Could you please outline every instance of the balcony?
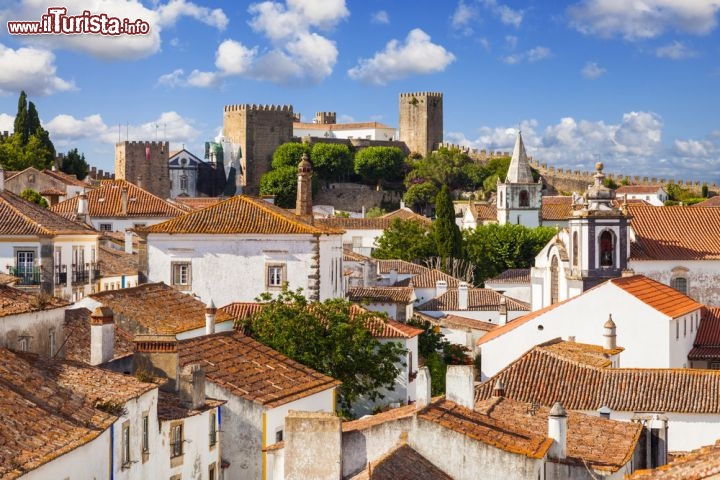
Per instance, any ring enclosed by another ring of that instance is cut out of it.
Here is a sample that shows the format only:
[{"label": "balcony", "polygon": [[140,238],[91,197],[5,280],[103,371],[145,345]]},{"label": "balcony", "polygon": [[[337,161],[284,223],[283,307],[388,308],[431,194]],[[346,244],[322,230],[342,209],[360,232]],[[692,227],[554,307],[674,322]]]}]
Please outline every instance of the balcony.
[{"label": "balcony", "polygon": [[56,287],[63,286],[67,284],[67,265],[58,265],[55,267],[54,284]]},{"label": "balcony", "polygon": [[9,274],[18,278],[19,279],[16,285],[23,286],[33,286],[40,285],[40,266],[24,267],[20,268],[16,267],[8,266],[8,270]]},{"label": "balcony", "polygon": [[79,269],[74,264],[72,268],[72,273],[71,277],[73,285],[87,285],[91,283],[91,278],[94,282],[100,278],[100,270],[98,264],[85,264],[84,269]]}]

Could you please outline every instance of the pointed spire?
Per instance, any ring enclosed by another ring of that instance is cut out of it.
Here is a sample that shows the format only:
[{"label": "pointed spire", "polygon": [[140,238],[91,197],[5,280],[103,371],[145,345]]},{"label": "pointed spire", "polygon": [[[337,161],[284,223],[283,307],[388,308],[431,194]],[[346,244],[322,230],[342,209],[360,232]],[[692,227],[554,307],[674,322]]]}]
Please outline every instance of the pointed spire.
[{"label": "pointed spire", "polygon": [[532,173],[522,138],[521,132],[518,130],[516,141],[512,156],[505,183],[534,183]]}]

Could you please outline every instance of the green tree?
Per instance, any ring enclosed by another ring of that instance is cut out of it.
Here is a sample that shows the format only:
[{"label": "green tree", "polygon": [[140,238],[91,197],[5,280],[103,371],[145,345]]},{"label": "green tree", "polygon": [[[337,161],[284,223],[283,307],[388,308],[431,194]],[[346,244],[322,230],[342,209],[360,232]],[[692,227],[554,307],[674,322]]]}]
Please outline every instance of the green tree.
[{"label": "green tree", "polygon": [[382,343],[375,338],[368,327],[377,322],[386,321],[384,315],[354,308],[351,303],[341,299],[330,299],[323,302],[310,302],[298,291],[285,290],[272,299],[267,293],[262,298],[269,301],[265,307],[240,326],[243,330],[257,340],[298,362],[341,381],[339,389],[339,405],[344,414],[349,415],[353,404],[362,396],[372,401],[381,398],[380,388],[392,389],[399,371],[398,367],[406,351],[399,343],[391,342]]},{"label": "green tree", "polygon": [[378,207],[371,207],[366,213],[366,218],[375,218],[380,217],[388,213],[385,209]]},{"label": "green tree", "polygon": [[473,230],[465,232],[464,243],[465,257],[473,263],[476,267],[475,279],[478,284],[510,268],[530,268],[534,263],[534,258],[556,233],[555,228],[547,227],[528,228],[521,225],[511,224],[500,225],[496,224],[481,225]]},{"label": "green tree", "polygon": [[379,184],[381,180],[394,181],[401,178],[402,168],[404,160],[403,152],[397,147],[379,147],[368,147],[361,150],[355,155],[355,173],[363,177],[364,180],[370,183]]},{"label": "green tree", "polygon": [[708,198],[709,190],[707,183],[703,183],[702,187],[701,188],[701,194],[702,198]]},{"label": "green tree", "polygon": [[297,194],[297,167],[293,166],[284,166],[274,169],[261,176],[260,183],[260,194],[265,195],[275,195],[275,204],[283,208],[291,208],[295,207]]},{"label": "green tree", "polygon": [[14,132],[12,136],[3,140],[0,149],[0,164],[5,168],[15,170],[22,170],[30,166],[42,169],[47,168],[53,164],[55,156],[55,148],[50,140],[48,132],[41,126],[38,113],[35,106],[32,102],[28,103],[26,94],[22,90],[18,100],[18,108],[14,123]]},{"label": "green tree", "polygon": [[409,261],[417,261],[436,256],[436,248],[434,242],[427,225],[416,220],[408,220],[394,219],[389,226],[377,240],[378,247],[373,251],[372,257],[382,259],[399,259]]},{"label": "green tree", "polygon": [[311,149],[309,145],[305,143],[290,142],[279,145],[273,154],[272,167],[275,169],[288,166],[297,167],[303,154],[307,154],[311,159]]},{"label": "green tree", "polygon": [[322,179],[328,181],[345,179],[352,173],[353,165],[353,158],[348,146],[344,144],[315,143],[312,148],[310,157],[314,172]]},{"label": "green tree", "polygon": [[31,202],[35,203],[44,208],[48,208],[48,203],[45,198],[44,198],[36,191],[32,189],[28,188],[21,192],[19,196],[24,199]]},{"label": "green tree", "polygon": [[424,182],[410,186],[403,196],[403,201],[414,210],[422,212],[426,212],[429,206],[433,204],[438,193],[438,188],[431,182]]},{"label": "green tree", "polygon": [[445,184],[437,195],[435,203],[436,207],[436,219],[433,225],[433,235],[438,256],[443,259],[452,258],[461,258],[462,248],[462,238],[460,230],[455,221],[455,214],[453,204],[448,188]]},{"label": "green tree", "polygon": [[85,159],[84,153],[80,154],[77,148],[74,148],[67,152],[67,153],[63,158],[61,169],[64,172],[76,176],[79,180],[83,180],[87,175],[89,170],[89,166]]},{"label": "green tree", "polygon": [[25,92],[21,91],[18,101],[18,106],[16,116],[14,122],[14,135],[18,137],[22,146],[27,143],[30,133],[28,129],[28,124],[27,97]]},{"label": "green tree", "polygon": [[456,148],[449,149],[444,146],[423,158],[409,162],[410,171],[405,178],[407,188],[414,184],[425,182],[432,182],[438,189],[447,184],[450,189],[474,189],[481,185],[486,175],[484,169],[461,150]]}]

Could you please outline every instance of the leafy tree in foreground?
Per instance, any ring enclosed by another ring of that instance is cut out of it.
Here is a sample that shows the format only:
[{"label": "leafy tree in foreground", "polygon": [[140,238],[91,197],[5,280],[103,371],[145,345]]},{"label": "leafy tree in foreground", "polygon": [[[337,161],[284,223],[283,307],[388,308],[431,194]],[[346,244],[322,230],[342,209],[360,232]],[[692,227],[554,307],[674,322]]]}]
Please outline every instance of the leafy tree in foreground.
[{"label": "leafy tree in foreground", "polygon": [[269,301],[267,306],[247,320],[241,327],[253,338],[298,362],[341,381],[339,403],[344,414],[349,415],[353,404],[360,396],[375,400],[380,397],[378,390],[382,388],[392,389],[399,370],[397,366],[406,351],[399,343],[390,342],[382,343],[375,339],[367,326],[370,321],[378,321],[379,313],[353,309],[351,303],[341,299],[332,299],[321,302],[310,302],[298,291],[289,291],[285,289],[273,300],[268,293],[261,298]]},{"label": "leafy tree in foreground", "polygon": [[62,162],[61,171],[76,176],[79,180],[83,180],[87,175],[89,170],[89,166],[85,159],[84,153],[80,154],[77,148],[68,151]]},{"label": "leafy tree in foreground", "polygon": [[275,204],[283,208],[291,208],[295,207],[297,192],[297,168],[292,166],[285,166],[271,170],[264,174],[260,180],[260,194],[265,195],[275,195]]},{"label": "leafy tree in foreground", "polygon": [[438,194],[435,201],[436,209],[436,219],[433,226],[433,235],[438,256],[442,258],[461,258],[462,238],[460,230],[455,221],[455,215],[453,203],[447,186],[445,184]]},{"label": "leafy tree in foreground", "polygon": [[355,157],[355,172],[360,175],[369,183],[380,183],[381,180],[392,181],[399,179],[401,176],[404,159],[404,155],[400,149],[396,147],[381,147],[367,147],[357,153]]},{"label": "leafy tree in foreground", "polygon": [[345,179],[353,171],[353,158],[348,146],[344,144],[315,143],[312,148],[310,157],[314,172],[322,179],[328,181]]},{"label": "leafy tree in foreground", "polygon": [[273,169],[277,169],[288,166],[297,167],[303,154],[311,155],[311,149],[308,144],[304,143],[289,142],[279,145],[273,154],[272,165]]},{"label": "leafy tree in foreground", "polygon": [[32,189],[28,188],[21,192],[19,196],[24,199],[37,204],[44,208],[48,208],[48,203],[45,198],[44,198],[36,191]]},{"label": "leafy tree in foreground", "polygon": [[408,220],[394,219],[389,226],[377,240],[378,247],[373,252],[372,257],[382,259],[398,259],[410,261],[422,260],[429,257],[436,256],[436,248],[432,237],[430,236],[428,226],[416,220]]},{"label": "leafy tree in foreground", "polygon": [[423,212],[427,211],[429,205],[433,204],[438,193],[437,187],[431,182],[422,182],[424,183],[414,184],[410,186],[403,196],[403,200],[405,204],[416,210]]}]

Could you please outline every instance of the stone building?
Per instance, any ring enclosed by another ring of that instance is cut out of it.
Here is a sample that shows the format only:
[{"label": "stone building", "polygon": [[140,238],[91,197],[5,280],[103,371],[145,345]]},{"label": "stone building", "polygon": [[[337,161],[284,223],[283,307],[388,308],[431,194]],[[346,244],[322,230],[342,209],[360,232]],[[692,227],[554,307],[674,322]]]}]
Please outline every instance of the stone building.
[{"label": "stone building", "polygon": [[401,93],[399,99],[399,115],[400,119],[399,132],[400,141],[404,142],[411,152],[416,152],[424,156],[436,149],[443,139],[443,94],[438,92],[417,92],[415,93]]},{"label": "stone building", "polygon": [[116,142],[115,157],[115,178],[128,181],[142,188],[163,199],[169,198],[171,189],[168,165],[169,157],[169,142],[133,141]]},{"label": "stone building", "polygon": [[499,224],[514,223],[523,225],[527,227],[538,227],[541,222],[541,199],[542,181],[535,182],[526,152],[521,133],[518,132],[514,149],[505,181],[497,183],[497,218]]}]

